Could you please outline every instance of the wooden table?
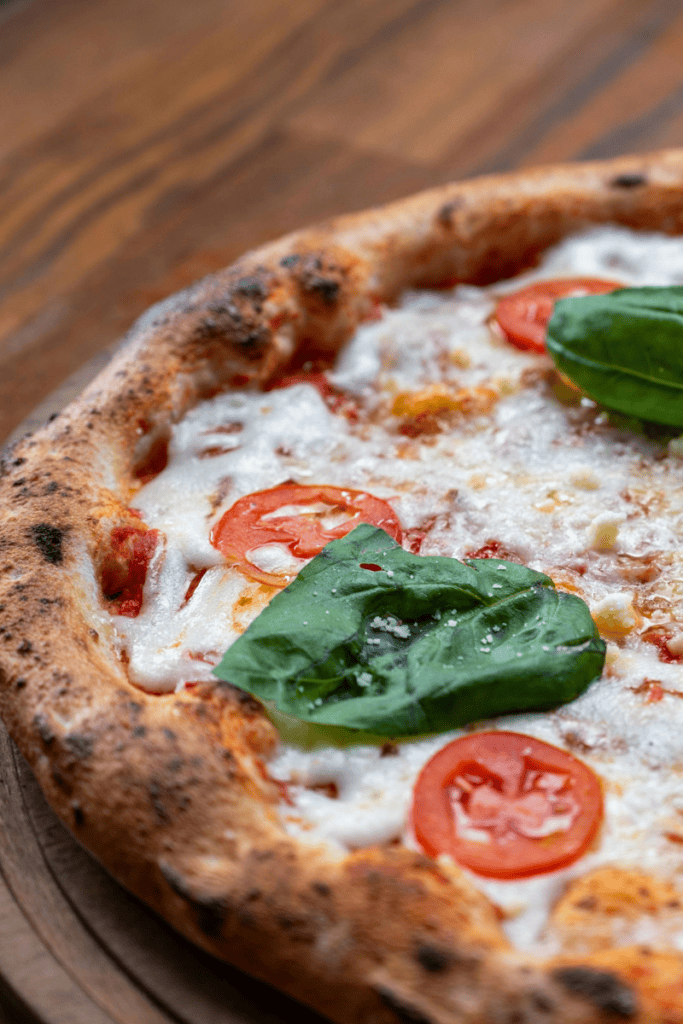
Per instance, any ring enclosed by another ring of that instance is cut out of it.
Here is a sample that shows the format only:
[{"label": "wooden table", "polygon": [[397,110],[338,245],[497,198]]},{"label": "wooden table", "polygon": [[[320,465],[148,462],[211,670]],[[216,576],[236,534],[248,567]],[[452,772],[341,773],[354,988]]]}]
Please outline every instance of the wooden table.
[{"label": "wooden table", "polygon": [[[0,436],[5,437],[68,378],[112,345],[148,303],[227,263],[245,249],[311,220],[383,201],[453,178],[561,159],[610,156],[683,143],[683,3],[678,0],[418,0],[51,0],[0,0]],[[67,835],[45,806],[30,775],[5,736],[0,736],[0,817],[6,826],[0,845],[0,1020],[79,1024],[212,1024],[318,1019],[193,949],[112,883]]]}]

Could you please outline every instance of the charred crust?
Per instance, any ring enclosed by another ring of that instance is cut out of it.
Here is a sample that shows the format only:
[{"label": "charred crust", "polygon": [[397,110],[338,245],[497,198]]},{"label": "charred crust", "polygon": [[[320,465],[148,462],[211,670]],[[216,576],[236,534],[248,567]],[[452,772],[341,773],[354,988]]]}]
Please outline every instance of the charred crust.
[{"label": "charred crust", "polygon": [[34,543],[45,560],[54,565],[60,564],[63,559],[62,544],[65,532],[63,529],[46,523],[40,523],[31,526],[30,533]]},{"label": "charred crust", "polygon": [[456,198],[442,205],[438,211],[436,217],[436,221],[441,227],[448,228],[453,228],[453,215],[463,204],[462,198]]},{"label": "charred crust", "polygon": [[165,738],[172,742],[177,739],[177,735],[173,730],[168,727],[163,727],[162,731]]},{"label": "charred crust", "polygon": [[251,714],[259,715],[262,714],[262,706],[252,695],[245,691],[240,690],[238,700],[240,706],[244,712]]},{"label": "charred crust", "polygon": [[15,688],[18,690],[25,688],[27,684],[27,680],[21,677],[16,680],[15,684]]},{"label": "charred crust", "polygon": [[211,303],[207,308],[206,312],[199,321],[195,330],[198,338],[215,338],[219,337],[243,350],[253,350],[258,353],[269,343],[271,336],[270,328],[258,315],[255,309],[240,309],[233,301]]},{"label": "charred crust", "polygon": [[253,299],[262,300],[267,296],[267,289],[262,280],[257,275],[252,275],[238,280],[235,285],[235,291],[239,294]]},{"label": "charred crust", "polygon": [[300,254],[291,254],[284,257],[280,260],[280,266],[288,269],[296,265],[300,262],[301,258]]},{"label": "charred crust", "polygon": [[325,883],[321,882],[314,882],[312,885],[312,889],[319,895],[323,897],[329,897],[331,894],[331,890],[330,886]]},{"label": "charred crust", "polygon": [[47,719],[42,713],[38,712],[34,717],[33,724],[44,745],[49,746],[54,742],[56,735],[52,727]]},{"label": "charred crust", "polygon": [[643,186],[647,184],[647,179],[645,175],[638,173],[626,173],[615,176],[609,183],[612,188],[631,189]]},{"label": "charred crust", "polygon": [[555,1012],[556,1008],[555,1002],[544,992],[535,990],[529,993],[529,1002],[533,1009],[541,1013],[551,1014]]},{"label": "charred crust", "polygon": [[136,725],[132,730],[131,734],[133,738],[141,738],[147,735],[147,727],[143,725]]},{"label": "charred crust", "polygon": [[227,917],[228,909],[227,899],[216,896],[205,896],[194,891],[186,879],[166,862],[162,861],[159,865],[162,875],[173,892],[190,906],[194,913],[198,927],[209,938],[216,938],[221,934]]},{"label": "charred crust", "polygon": [[93,735],[74,733],[70,733],[64,738],[65,745],[76,760],[83,761],[89,758],[93,752],[94,744],[94,739]]},{"label": "charred crust", "polygon": [[341,296],[341,287],[345,274],[343,269],[334,259],[318,254],[311,254],[297,265],[295,277],[303,295],[317,302],[327,310],[332,310],[337,304]]},{"label": "charred crust", "polygon": [[157,819],[161,822],[168,822],[170,817],[162,798],[162,787],[156,779],[151,779],[147,787],[149,797]]},{"label": "charred crust", "polygon": [[33,646],[31,642],[27,640],[23,640],[17,649],[17,653],[21,655],[27,655],[33,651]]},{"label": "charred crust", "polygon": [[393,1012],[397,1020],[404,1024],[434,1024],[433,1020],[417,1008],[398,996],[388,988],[384,986],[375,986],[375,991],[384,1005]]},{"label": "charred crust", "polygon": [[592,1004],[596,1009],[617,1019],[627,1020],[635,1017],[638,1012],[638,1003],[633,990],[614,974],[589,967],[579,966],[565,966],[554,969],[551,976],[557,982],[570,994]]},{"label": "charred crust", "polygon": [[57,768],[53,768],[51,772],[51,777],[56,786],[64,792],[69,795],[72,791],[72,786]]},{"label": "charred crust", "polygon": [[79,803],[75,802],[72,804],[73,818],[74,827],[81,829],[85,823],[85,815]]},{"label": "charred crust", "polygon": [[452,963],[452,957],[449,952],[440,948],[427,943],[420,943],[415,951],[415,958],[422,968],[429,973],[442,973],[448,970]]}]

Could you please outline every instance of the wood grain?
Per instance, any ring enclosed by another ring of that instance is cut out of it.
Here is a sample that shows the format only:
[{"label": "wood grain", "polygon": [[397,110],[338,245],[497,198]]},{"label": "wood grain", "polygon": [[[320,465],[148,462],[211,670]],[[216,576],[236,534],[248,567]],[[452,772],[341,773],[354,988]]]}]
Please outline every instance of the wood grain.
[{"label": "wood grain", "polygon": [[[0,436],[6,437],[72,373],[78,376],[52,400],[58,404],[84,379],[80,367],[94,367],[149,303],[234,259],[240,252],[306,222],[380,202],[457,177],[543,162],[640,151],[683,143],[683,0],[433,0],[144,0],[0,0]],[[314,1016],[195,950],[115,885],[57,824],[4,733],[0,736],[0,1016],[0,1022],[55,1024],[267,1024],[296,1017],[312,1024]]]},{"label": "wood grain", "polygon": [[122,332],[149,301],[234,258],[243,249],[308,220],[381,201],[449,178],[536,162],[645,149],[680,142],[683,129],[681,54],[683,6],[675,0],[462,0],[250,0],[197,0],[193,3],[122,0],[23,2],[4,3],[0,40],[0,93],[4,98],[0,146],[0,432],[4,436],[61,380]]}]

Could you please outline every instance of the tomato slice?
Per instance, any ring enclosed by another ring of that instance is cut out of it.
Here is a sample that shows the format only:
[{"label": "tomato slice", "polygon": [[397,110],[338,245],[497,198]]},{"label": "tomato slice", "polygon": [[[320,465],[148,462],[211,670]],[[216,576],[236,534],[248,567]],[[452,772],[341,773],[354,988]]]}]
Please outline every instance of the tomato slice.
[{"label": "tomato slice", "polygon": [[118,526],[113,529],[110,536],[109,547],[103,558],[101,569],[101,584],[103,593],[109,604],[110,613],[135,618],[140,612],[143,601],[143,590],[149,565],[159,539],[159,531],[142,526]]},{"label": "tomato slice", "polygon": [[[248,495],[238,500],[222,517],[211,531],[211,543],[228,559],[236,563],[238,569],[250,578],[279,587],[286,586],[292,576],[263,570],[251,561],[249,553],[267,544],[278,543],[284,545],[294,557],[309,559],[317,555],[328,542],[346,535],[361,522],[369,523],[383,529],[400,543],[402,539],[402,530],[395,512],[386,502],[365,492],[328,486],[284,484],[277,487]],[[332,513],[345,513],[350,517],[334,525],[325,526],[322,518]],[[292,505],[297,510],[289,513],[285,510]],[[305,506],[319,506],[308,511]]]},{"label": "tomato slice", "polygon": [[502,879],[516,879],[550,871],[569,865],[584,853],[596,834],[602,819],[602,792],[598,777],[582,762],[559,748],[525,735],[502,731],[469,734],[446,745],[424,767],[415,786],[411,816],[412,831],[421,847],[433,858],[444,853],[479,875]]},{"label": "tomato slice", "polygon": [[518,291],[501,297],[494,314],[498,325],[510,343],[521,349],[542,353],[546,350],[545,342],[547,326],[553,312],[555,301],[567,297],[607,293],[624,287],[622,283],[594,278],[570,278],[539,281]]}]

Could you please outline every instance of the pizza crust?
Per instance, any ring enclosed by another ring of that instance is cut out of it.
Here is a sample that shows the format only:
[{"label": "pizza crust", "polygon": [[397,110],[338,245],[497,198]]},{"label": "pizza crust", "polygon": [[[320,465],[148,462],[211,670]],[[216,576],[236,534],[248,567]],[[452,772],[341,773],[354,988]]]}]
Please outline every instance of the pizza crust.
[{"label": "pizza crust", "polygon": [[[334,352],[380,302],[392,302],[403,288],[463,281],[486,284],[532,264],[539,252],[570,231],[607,220],[636,228],[683,233],[683,150],[635,158],[541,169],[446,186],[379,209],[346,216],[273,242],[147,312],[134,326],[122,351],[79,399],[43,429],[5,454],[0,507],[0,655],[2,716],[58,815],[117,879],[198,944],[302,1000],[334,1021],[425,1024],[515,1022],[683,1021],[681,954],[594,944],[595,949],[542,962],[511,950],[492,906],[462,874],[402,848],[373,849],[338,858],[322,849],[301,846],[283,831],[276,813],[277,789],[258,767],[275,738],[255,701],[224,686],[178,695],[150,696],[130,684],[101,601],[95,567],[111,524],[125,519],[136,471],[152,444],[197,401],[225,387],[265,382],[303,345],[310,354]],[[593,882],[597,907],[609,905],[610,878]],[[607,911],[596,914],[600,934]]]}]

